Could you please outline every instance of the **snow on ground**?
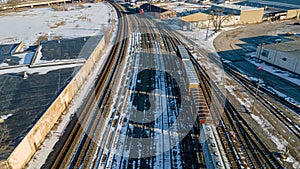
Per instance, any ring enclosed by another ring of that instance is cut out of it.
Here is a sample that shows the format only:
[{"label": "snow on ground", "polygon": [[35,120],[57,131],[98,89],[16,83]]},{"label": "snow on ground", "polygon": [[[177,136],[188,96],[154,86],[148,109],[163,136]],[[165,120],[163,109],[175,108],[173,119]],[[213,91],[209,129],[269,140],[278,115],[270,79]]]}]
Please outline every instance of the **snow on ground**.
[{"label": "snow on ground", "polygon": [[298,169],[300,168],[300,163],[296,160],[295,159],[295,158],[290,155],[286,158],[288,159],[283,160],[285,161],[293,164],[293,166],[292,164],[293,168]]},{"label": "snow on ground", "polygon": [[37,73],[41,75],[42,74],[46,74],[51,71],[56,70],[62,69],[71,68],[84,65],[82,64],[84,63],[76,63],[72,64],[61,65],[51,66],[46,66],[42,67],[30,68],[26,66],[19,67],[11,69],[1,69],[0,71],[0,75],[11,73],[19,73],[26,72],[28,76],[28,74],[30,74]]},{"label": "snow on ground", "polygon": [[[87,95],[92,89],[91,85],[92,86],[94,85],[97,78],[96,78],[99,73],[100,68],[103,66],[103,63],[106,57],[108,57],[109,53],[113,46],[117,31],[117,25],[116,28],[111,29],[114,33],[112,38],[109,44],[106,48],[107,49],[106,51],[101,58],[96,64],[94,69],[90,74],[86,81],[82,86],[72,101],[71,105],[67,113],[62,116],[62,122],[60,123],[55,131],[51,131],[52,135],[54,134],[55,135],[51,137],[48,137],[41,146],[42,148],[38,150],[28,165],[28,169],[33,169],[40,168],[44,163],[48,155],[52,150],[52,149],[57,141],[58,141],[60,136],[64,131],[68,123],[71,119],[72,116],[75,115],[77,110],[83,102],[87,96]],[[117,21],[116,11],[115,13],[114,11],[112,18],[116,20]],[[109,10],[114,10],[111,8],[109,8]]]},{"label": "snow on ground", "polygon": [[93,3],[89,4],[85,4],[85,8],[79,9],[72,8],[68,11],[54,11],[51,7],[30,9],[25,11],[19,12],[15,12],[9,13],[4,16],[1,16],[0,23],[1,27],[0,32],[0,44],[7,44],[18,43],[22,40],[26,48],[27,47],[35,43],[40,36],[45,36],[49,39],[60,37],[63,38],[71,38],[87,36],[92,36],[100,34],[102,30],[102,26],[107,24],[110,17],[110,9],[105,6],[104,3]]},{"label": "snow on ground", "polygon": [[200,29],[193,31],[185,31],[179,30],[177,31],[188,37],[199,45],[199,47],[201,47],[207,49],[211,52],[218,56],[219,57],[215,50],[213,43],[215,38],[221,33],[221,32],[230,30],[238,28],[239,27],[225,27],[227,28],[222,28],[222,30],[216,33],[212,30],[209,30],[208,33],[208,39],[206,40],[207,29]]},{"label": "snow on ground", "polygon": [[225,85],[225,88],[232,96],[233,97],[237,99],[241,105],[245,105],[244,106],[250,109],[252,105],[253,101],[252,99],[245,97],[238,97],[235,92],[236,88],[235,86],[231,85]]},{"label": "snow on ground", "polygon": [[277,95],[292,103],[297,104],[295,105],[300,105],[300,102],[297,101],[292,98],[291,98],[277,90],[271,87],[268,86],[266,87]]},{"label": "snow on ground", "polygon": [[289,72],[275,67],[265,63],[264,62],[260,63],[257,62],[253,60],[248,59],[249,62],[257,66],[257,67],[262,66],[263,66],[263,69],[268,72],[282,78],[291,82],[299,86],[300,86],[300,79],[298,78],[291,77],[296,75],[293,75],[295,74]]},{"label": "snow on ground", "polygon": [[276,144],[278,150],[284,151],[288,143],[284,138],[279,138],[270,133],[269,130],[274,130],[274,128],[265,118],[251,114],[251,117],[260,125],[263,130],[267,133],[268,137],[270,137],[273,143]]},{"label": "snow on ground", "polygon": [[0,118],[4,120],[8,119],[10,117],[14,115],[12,114],[9,114],[5,115],[1,115]]}]

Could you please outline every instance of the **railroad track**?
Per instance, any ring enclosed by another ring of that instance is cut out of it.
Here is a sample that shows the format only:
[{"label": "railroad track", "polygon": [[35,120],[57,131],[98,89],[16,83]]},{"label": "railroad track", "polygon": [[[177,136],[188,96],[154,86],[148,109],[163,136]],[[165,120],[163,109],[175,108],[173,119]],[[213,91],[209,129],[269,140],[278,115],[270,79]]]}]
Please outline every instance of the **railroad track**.
[{"label": "railroad track", "polygon": [[[122,111],[126,111],[126,106],[131,102],[128,91],[124,88],[118,91],[117,95],[121,96],[114,101],[112,98],[115,93],[116,86],[114,85],[119,74],[123,59],[127,53],[132,54],[126,51],[129,42],[125,35],[130,35],[128,27],[124,26],[126,22],[131,22],[145,28],[145,33],[140,35],[137,33],[133,34],[140,37],[140,42],[131,42],[136,44],[140,43],[143,52],[151,54],[159,51],[154,50],[163,47],[165,54],[173,54],[179,44],[184,44],[177,34],[166,29],[158,27],[152,21],[145,17],[132,19],[128,20],[122,13],[118,12],[118,16],[124,18],[120,20],[118,34],[117,36],[119,40],[113,48],[111,57],[108,58],[93,92],[91,92],[88,100],[85,107],[81,108],[80,112],[77,116],[73,118],[61,140],[58,143],[53,153],[49,157],[43,168],[86,168],[90,166],[99,167],[108,167],[117,166],[120,168],[132,167],[135,163],[142,163],[141,166],[153,165],[155,160],[161,160],[161,166],[171,165],[173,167],[189,167],[190,164],[194,164],[196,158],[202,164],[195,164],[196,168],[205,168],[204,156],[198,151],[201,150],[200,146],[191,135],[197,135],[197,131],[193,130],[189,133],[188,141],[179,144],[176,148],[171,150],[170,154],[162,154],[161,156],[142,159],[132,159],[123,157],[117,158],[113,151],[116,147],[120,146],[122,137],[119,133],[125,128],[126,132],[132,132],[131,126],[143,133],[148,133],[151,135],[156,135],[153,124],[149,124],[142,126],[125,120],[128,116],[122,116]],[[225,97],[217,94],[219,92],[214,92],[215,97],[226,103],[224,115],[216,113],[217,119],[221,119],[218,131],[223,143],[230,143],[229,145],[223,144],[230,160],[232,167],[240,167],[244,161],[246,166],[253,168],[261,168],[265,167],[276,168],[282,168],[280,163],[255,134],[247,124],[236,111],[230,102],[226,100],[221,100]],[[212,94],[211,89],[218,90],[214,85],[210,83],[209,77],[203,68],[191,57],[202,81],[202,87],[208,103],[211,103]],[[131,62],[124,66],[126,71],[130,72],[141,64],[137,58],[131,58]],[[159,58],[161,62],[172,63],[168,69],[176,68],[178,63],[174,62],[167,57]],[[163,115],[160,120],[162,125],[162,130],[166,129],[163,125],[171,125],[172,121],[169,118],[166,122]],[[128,78],[137,78],[131,73],[128,75],[122,76],[120,80],[125,85]],[[136,145],[129,144],[123,146],[122,152],[126,154],[131,147]],[[185,164],[174,158],[186,156]],[[243,157],[237,153],[239,150],[243,151],[246,159],[242,160]],[[235,132],[235,137],[227,132],[230,130]],[[121,11],[120,6],[114,4],[115,7]],[[167,91],[167,86],[159,86]],[[112,112],[109,108],[114,107]],[[177,116],[174,113],[170,116]],[[173,82],[165,81],[170,84]],[[133,38],[132,41],[138,40]],[[109,124],[105,127],[102,125]],[[230,124],[229,128],[226,124]],[[97,130],[101,127],[101,131]],[[153,149],[158,148],[154,146]]]},{"label": "railroad track", "polygon": [[[94,138],[99,137],[98,133],[94,131],[101,123],[106,117],[106,113],[105,106],[111,93],[111,85],[114,81],[114,77],[118,72],[118,66],[121,62],[122,58],[126,52],[127,46],[127,39],[123,39],[123,36],[127,30],[127,28],[125,24],[125,20],[121,19],[119,23],[119,27],[117,35],[117,41],[112,50],[111,55],[113,57],[108,57],[101,72],[97,80],[94,90],[90,91],[88,99],[85,104],[78,112],[72,120],[68,126],[64,134],[60,140],[55,146],[54,150],[49,156],[46,163],[43,166],[43,168],[77,168],[81,167],[86,166],[91,162],[95,165],[97,161],[92,161],[91,152],[95,152],[97,148]],[[117,12],[119,18],[122,17],[122,13]]]},{"label": "railroad track", "polygon": [[[298,138],[300,138],[300,128],[298,124],[297,124],[292,120],[284,114],[283,110],[282,110],[277,106],[265,97],[265,94],[258,92],[257,95],[257,99],[261,105],[262,105],[272,114],[280,121],[285,125],[287,129],[288,129]],[[238,82],[245,88],[254,96],[256,95],[256,92],[257,86],[251,81],[250,80],[239,73],[233,70],[227,70],[227,73],[231,74],[234,79]],[[280,101],[284,101],[286,100],[282,100]],[[300,115],[299,112],[298,115]]]},{"label": "railroad track", "polygon": [[[171,70],[172,69],[176,70],[176,63],[167,56],[164,56],[170,54],[170,45],[167,39],[163,37],[161,32],[154,27],[156,27],[151,20],[145,17],[140,16],[133,21],[139,25],[139,27],[143,29],[141,35],[140,47],[143,54],[145,58],[150,58],[150,60],[140,60],[136,57],[134,57],[134,61],[136,64],[133,63],[132,65],[145,65],[146,62],[157,64],[158,68]],[[169,154],[168,151],[160,155],[153,157],[136,160],[136,163],[141,163],[145,165],[152,165],[153,161],[157,161],[160,167],[164,167],[167,168],[171,166],[177,168],[192,166],[198,166],[195,168],[201,168],[195,161],[196,157],[193,158],[193,154],[197,154],[200,150],[198,142],[196,138],[189,137],[197,131],[192,131],[188,135],[188,141],[184,141],[169,151],[173,152]],[[162,117],[157,119],[160,122],[156,124],[147,124],[138,130],[142,133],[147,133],[149,129],[154,128],[163,130],[167,130],[168,126],[172,125],[172,115],[175,119],[176,114],[167,107],[168,114],[163,113]],[[174,95],[168,86],[169,84],[174,85],[168,78],[166,79],[160,79],[155,83],[155,88],[159,89],[164,90],[169,94],[166,95],[170,96]],[[127,129],[131,127],[129,126],[134,126],[133,131],[140,126],[134,123],[126,123],[127,131],[132,132],[132,129]],[[123,158],[121,163],[126,163],[126,166],[131,165],[135,161]],[[165,149],[163,144],[159,143],[164,147],[156,147],[153,139],[153,145],[152,149],[160,148]],[[124,154],[129,146],[135,146],[130,143],[124,147]],[[174,141],[169,138],[163,138],[170,141],[164,144],[170,144]],[[155,135],[154,130],[150,130],[149,135]],[[165,76],[164,73],[157,72],[158,76]],[[137,92],[137,93],[141,93],[143,91],[139,91],[135,88],[131,89]],[[170,100],[170,102],[176,102],[176,97]],[[185,163],[180,162],[184,156]],[[170,65],[165,65],[162,63],[170,63]],[[159,81],[161,83],[156,83]]]},{"label": "railroad track", "polygon": [[[277,104],[274,102],[278,102],[286,107],[287,107],[298,115],[300,115],[300,106],[296,105],[275,94],[266,88],[261,86],[260,85],[259,91],[273,99],[269,99],[264,96],[263,95],[265,101],[263,102],[273,102],[273,104]],[[232,77],[239,83],[243,86],[248,88],[248,89],[253,91],[253,88],[257,88],[257,86],[258,84],[250,80],[246,77],[240,74],[236,69],[231,66],[227,64],[224,65],[226,65],[225,69],[228,74]],[[280,111],[280,108],[276,108],[279,109]],[[278,107],[277,105],[276,107]]]},{"label": "railroad track", "polygon": [[[227,105],[225,111],[228,119],[227,121],[232,125],[234,129],[237,134],[237,138],[239,141],[240,146],[236,146],[234,151],[234,148],[231,148],[231,153],[236,151],[236,147],[242,148],[247,158],[247,165],[251,167],[252,168],[256,168],[256,167],[260,168],[265,167],[264,164],[268,165],[270,167],[274,167],[279,168],[283,167],[281,165],[276,158],[257,137],[252,130],[248,131],[249,126],[243,128],[242,125],[236,123],[235,121],[230,114],[235,114],[236,110],[233,109],[232,105],[228,106],[228,102],[226,105]],[[168,35],[168,40],[170,41],[172,45],[168,47],[170,51],[176,50],[176,46],[182,43],[171,34],[173,33],[166,32],[164,33]],[[208,76],[206,73],[202,73],[202,76],[205,77],[203,80],[206,84],[205,86],[206,90],[204,90],[206,94],[209,102],[210,102],[211,95],[210,97],[211,89],[207,89],[211,87],[211,85],[209,82]],[[234,155],[236,158],[231,157],[231,162],[236,161],[244,157],[239,156],[239,158],[236,152]],[[247,134],[247,137],[242,135],[247,132],[249,132],[252,134]],[[231,165],[234,166],[241,166],[241,162],[240,162],[235,165]],[[257,155],[257,151],[258,151],[262,154]],[[204,71],[201,67],[200,69],[204,72]],[[231,146],[234,147],[234,145]],[[246,122],[244,125],[245,126]],[[224,124],[223,127],[224,129]],[[251,141],[248,140],[253,140]],[[263,145],[261,146],[258,145]]]},{"label": "railroad track", "polygon": [[[143,133],[148,133],[152,136],[157,134],[154,129],[158,129],[167,130],[167,126],[173,123],[172,119],[177,115],[167,107],[168,114],[163,114],[158,120],[159,124],[148,124],[143,126],[126,120],[131,118],[123,113],[128,110],[132,97],[130,91],[136,90],[132,87],[128,90],[130,83],[128,79],[138,78],[131,72],[140,65],[138,57],[130,57],[127,63],[123,62],[125,56],[134,52],[126,50],[130,40],[133,45],[139,44],[142,52],[150,54],[146,57],[152,56],[155,52],[159,52],[160,47],[164,47],[165,54],[171,53],[173,50],[170,44],[170,40],[162,36],[161,32],[153,27],[155,27],[152,21],[147,18],[131,19],[119,12],[118,17],[124,19],[120,19],[116,45],[113,48],[111,54],[102,70],[94,90],[92,90],[85,104],[69,124],[65,132],[60,140],[56,145],[53,152],[49,156],[46,163],[42,168],[106,168],[110,167],[123,168],[132,167],[132,165],[149,166],[153,165],[157,163],[162,167],[185,168],[191,166],[198,168],[204,168],[205,164],[199,152],[200,148],[197,137],[197,131],[192,130],[185,139],[168,152],[154,157],[134,159],[126,157],[120,157],[113,152],[118,148],[122,147],[122,153],[125,155],[132,146],[137,146],[130,143],[123,145],[117,145],[122,143],[122,138],[121,131],[131,132],[131,126],[134,126],[133,130],[138,130]],[[125,26],[129,22],[134,22],[143,27],[147,33],[143,34],[135,33],[128,33],[130,29]],[[156,58],[154,63],[161,67],[164,67],[163,63],[171,63],[167,69],[175,69],[178,64],[166,57]],[[173,95],[170,85],[176,87],[168,78],[162,83],[156,83],[157,87],[167,91],[169,95]],[[157,147],[155,140],[152,140],[153,145],[152,149],[164,149],[164,147]],[[117,11],[123,11],[118,4],[113,4]],[[176,97],[165,98],[176,103]],[[121,67],[125,67],[124,76],[120,71]],[[117,91],[119,82],[124,87]],[[126,35],[137,36],[141,38],[135,38],[127,37]],[[176,140],[168,138],[170,144]],[[160,74],[163,78],[166,75]],[[198,157],[199,161],[195,161]],[[202,160],[202,164],[198,163]]]},{"label": "railroad track", "polygon": [[[241,78],[245,79],[243,81],[244,83],[254,87],[258,86],[257,85],[256,83],[243,76],[244,77],[240,77],[240,75],[236,69],[236,68],[227,63],[223,63],[218,59],[214,56],[209,55],[209,54],[207,50],[199,50],[199,53],[204,56],[206,56],[214,63],[220,67],[225,69],[229,76],[233,78]],[[273,103],[272,99],[273,100],[279,104],[283,105],[287,107],[297,114],[299,115],[300,111],[300,106],[290,102],[284,99],[283,97],[279,96],[273,92],[266,88],[261,86],[259,89],[260,91],[270,97],[268,100]],[[181,34],[177,32],[175,32],[176,36],[179,37],[180,37],[181,41],[183,41],[190,45],[191,46],[197,46],[197,44],[190,39],[186,38]],[[237,77],[234,76],[238,75],[237,76]]]},{"label": "railroad track", "polygon": [[[253,168],[262,168],[266,167],[275,168],[283,168],[280,163],[272,153],[268,149],[262,141],[256,135],[252,129],[248,125],[222,93],[213,83],[203,85],[208,86],[213,89],[206,88],[206,90],[214,90],[216,95],[219,100],[225,100],[225,105],[224,114],[221,112],[215,112],[220,114],[214,116],[221,116],[221,119],[217,118],[220,122],[220,127],[222,130],[219,129],[218,132],[223,135],[226,139],[224,141],[232,143],[232,140],[236,140],[236,142],[230,145],[232,146],[231,151],[225,148],[226,154],[232,154],[231,157],[229,155],[228,157],[233,166],[240,166],[242,162],[241,158],[245,158],[243,165]],[[203,70],[198,63],[194,60],[196,67],[198,67],[199,73],[203,77],[208,77],[207,73],[202,73]],[[243,152],[244,156],[239,155],[237,152],[238,148]],[[229,127],[233,133],[228,135]],[[203,80],[204,82],[208,82],[210,80]],[[227,128],[226,124],[230,124]],[[207,97],[212,97],[211,95]]]},{"label": "railroad track", "polygon": [[[223,146],[225,149],[228,158],[233,168],[239,168],[243,165],[245,165],[251,168],[262,168],[266,167],[275,168],[283,168],[281,164],[272,153],[268,149],[260,139],[256,136],[254,132],[241,117],[229,101],[225,99],[225,109],[224,111],[225,115],[213,113],[214,120],[220,120],[218,130],[222,140]],[[219,94],[222,92],[220,92],[213,83],[210,83],[209,77],[205,70],[199,65],[195,59],[191,56],[192,59],[197,70],[198,71],[202,89],[207,99],[208,105],[212,105],[211,109],[218,110],[215,104],[210,104],[212,97],[212,92],[211,88],[214,88],[215,94],[219,95],[218,98],[220,102],[224,102],[224,96]],[[174,39],[176,45],[182,44],[179,39]],[[243,152],[244,156],[238,155],[238,148]],[[228,130],[235,131],[231,135]],[[229,124],[228,128],[225,124]],[[230,147],[226,144],[229,143]],[[243,164],[242,160],[245,159]],[[176,35],[172,36],[176,38]],[[218,117],[222,117],[221,119]]]}]

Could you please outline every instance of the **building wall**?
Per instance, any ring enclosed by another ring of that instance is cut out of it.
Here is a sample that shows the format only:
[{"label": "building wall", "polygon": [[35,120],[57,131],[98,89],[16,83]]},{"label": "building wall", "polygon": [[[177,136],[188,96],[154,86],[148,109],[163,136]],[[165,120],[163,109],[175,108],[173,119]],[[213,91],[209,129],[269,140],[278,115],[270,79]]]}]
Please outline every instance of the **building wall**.
[{"label": "building wall", "polygon": [[293,53],[281,51],[277,51],[272,49],[265,49],[263,46],[260,53],[260,47],[258,47],[256,57],[266,62],[282,68],[298,74],[300,74],[300,56],[294,55]]},{"label": "building wall", "polygon": [[299,18],[300,13],[300,9],[296,9],[294,10],[288,10],[287,12],[286,19],[291,19],[297,17]]},{"label": "building wall", "polygon": [[[209,23],[209,21],[208,20],[196,22],[186,22],[181,20],[181,25],[182,27],[186,25],[188,30],[201,29],[206,29]],[[227,21],[226,19],[222,24],[222,26],[228,26],[232,25],[239,24],[240,16],[230,16]],[[213,23],[211,21],[210,23],[210,29],[214,28],[213,27]]]},{"label": "building wall", "polygon": [[259,8],[261,9],[253,10],[241,11],[240,18],[240,19],[239,23],[241,24],[258,23],[262,22],[264,13],[264,9],[263,8]]}]

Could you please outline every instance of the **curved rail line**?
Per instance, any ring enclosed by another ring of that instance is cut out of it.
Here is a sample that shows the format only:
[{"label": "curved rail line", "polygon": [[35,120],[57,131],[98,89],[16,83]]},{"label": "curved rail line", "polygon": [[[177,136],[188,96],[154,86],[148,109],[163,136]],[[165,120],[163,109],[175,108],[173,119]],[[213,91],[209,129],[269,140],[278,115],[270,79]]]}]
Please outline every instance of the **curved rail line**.
[{"label": "curved rail line", "polygon": [[[126,18],[120,20],[119,25],[116,42],[112,49],[110,57],[107,58],[104,65],[101,70],[101,73],[98,77],[97,82],[94,89],[89,94],[88,100],[86,101],[85,106],[80,109],[76,115],[72,120],[67,127],[67,129],[58,143],[55,145],[54,150],[49,156],[46,163],[43,166],[43,168],[77,168],[85,166],[90,162],[91,156],[85,153],[92,152],[87,150],[92,149],[95,151],[96,144],[93,142],[92,137],[96,137],[95,133],[92,131],[99,125],[99,121],[103,119],[98,116],[105,116],[104,104],[107,104],[108,99],[111,93],[111,84],[114,82],[113,77],[117,74],[118,70],[118,66],[122,60],[122,58],[126,52],[127,39],[123,39],[123,35],[127,32],[127,28],[124,22],[125,22]],[[117,14],[120,19],[123,16],[121,12],[117,11]],[[95,112],[93,109],[98,106]],[[96,123],[95,119],[99,119]],[[87,126],[86,128],[82,126]]]},{"label": "curved rail line", "polygon": [[[239,159],[241,158],[236,152],[236,147],[242,146],[243,150],[247,157],[247,162],[251,168],[263,168],[265,164],[272,168],[283,168],[281,164],[272,153],[268,149],[260,139],[256,136],[254,132],[237,112],[230,102],[226,99],[225,112],[226,118],[220,114],[216,116],[222,116],[223,120],[219,123],[224,127],[224,120],[228,121],[231,125],[235,131],[235,135],[239,137],[237,139],[240,145],[231,144],[232,147],[230,152],[226,152],[229,154],[234,154],[230,157],[228,156],[232,165],[232,166],[241,167],[241,163]],[[206,96],[208,103],[210,102],[212,88],[218,96],[217,97],[221,100],[225,98],[221,93],[214,83],[210,83],[209,77],[205,70],[199,65],[191,54],[191,58],[199,74],[200,82],[204,82],[201,85]],[[221,134],[222,132],[227,138],[226,142],[232,142],[233,137],[227,134],[228,130],[224,129],[221,131],[217,131]],[[176,45],[182,44],[181,39],[174,39]],[[174,35],[170,37],[178,37]],[[169,32],[170,34],[174,33]]]}]

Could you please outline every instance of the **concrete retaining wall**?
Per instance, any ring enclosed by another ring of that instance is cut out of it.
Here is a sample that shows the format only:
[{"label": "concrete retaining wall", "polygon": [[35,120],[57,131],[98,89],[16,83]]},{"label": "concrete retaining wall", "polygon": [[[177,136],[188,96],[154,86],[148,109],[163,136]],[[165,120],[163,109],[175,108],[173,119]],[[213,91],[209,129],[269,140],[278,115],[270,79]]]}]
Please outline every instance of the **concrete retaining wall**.
[{"label": "concrete retaining wall", "polygon": [[104,48],[105,44],[104,35],[101,40],[92,53],[89,58],[76,75],[65,88],[48,109],[29,132],[14,150],[7,160],[7,165],[5,165],[10,167],[8,168],[17,169],[24,168],[26,164],[27,164],[34,154],[39,148],[46,137],[59,118],[66,109],[72,100],[74,96],[78,91],[85,81],[88,76],[95,65],[97,60],[101,57],[101,53]]}]

